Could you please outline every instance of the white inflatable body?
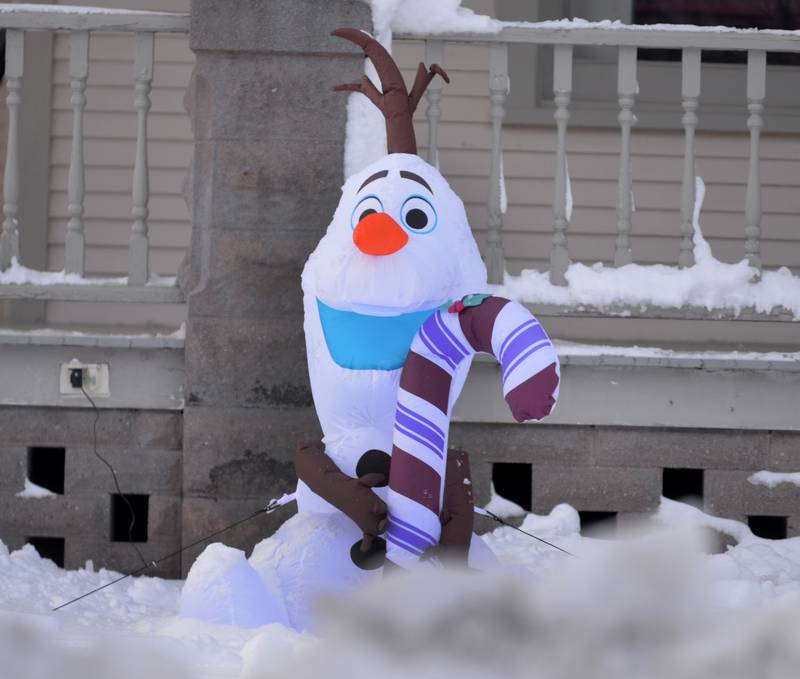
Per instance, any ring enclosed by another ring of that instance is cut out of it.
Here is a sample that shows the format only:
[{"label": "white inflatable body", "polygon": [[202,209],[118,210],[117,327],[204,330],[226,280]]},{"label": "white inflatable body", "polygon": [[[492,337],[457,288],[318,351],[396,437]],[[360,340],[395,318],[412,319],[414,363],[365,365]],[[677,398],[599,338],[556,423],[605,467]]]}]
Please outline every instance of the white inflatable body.
[{"label": "white inflatable body", "polygon": [[[357,463],[366,450],[380,450],[390,455],[398,384],[402,365],[413,337],[427,316],[444,303],[487,289],[486,271],[468,223],[463,203],[438,171],[416,155],[390,154],[346,180],[340,202],[324,237],[310,256],[302,275],[308,367],[315,406],[323,430],[326,452],[344,473],[354,477]],[[406,230],[409,241],[398,251],[383,257],[363,253],[354,242],[354,223],[365,210],[384,211]],[[299,511],[339,511],[310,491],[301,481],[298,486]],[[424,229],[412,229],[406,224],[410,210],[426,210],[429,222]],[[466,362],[455,379],[451,399],[456,400],[470,366]]]},{"label": "white inflatable body", "polygon": [[[256,545],[249,560],[245,560],[243,552],[217,543],[208,546],[193,565],[181,594],[180,615],[218,624],[229,624],[250,628],[277,622],[297,630],[314,629],[315,605],[320,595],[346,591],[381,576],[382,570],[363,570],[355,567],[350,559],[350,546],[362,536],[352,521],[340,512],[326,513],[305,511],[295,515],[283,524],[275,534]],[[489,569],[495,565],[495,556],[479,537],[474,535],[469,557],[469,567],[477,569]]]},{"label": "white inflatable body", "polygon": [[[391,454],[399,376],[411,342],[425,319],[437,308],[463,296],[487,291],[486,271],[468,223],[463,204],[438,170],[414,154],[389,154],[346,181],[339,204],[326,233],[309,258],[302,275],[308,367],[315,406],[322,427],[326,452],[343,472],[355,478],[359,458],[369,450]],[[205,575],[193,579],[194,568],[203,568],[202,557],[193,567],[182,596],[182,612],[211,621],[244,619],[250,625],[286,621],[297,630],[313,626],[313,603],[320,593],[344,590],[381,574],[382,569],[362,570],[350,559],[350,547],[363,536],[354,522],[299,481],[297,492],[298,515],[289,520],[271,537],[257,545],[248,563],[266,584],[255,589],[259,616],[250,609],[220,616],[214,612],[215,605],[224,606],[233,599]],[[355,242],[355,229],[364,213],[383,213],[391,217],[390,228],[403,229],[402,246],[384,257],[366,253]],[[495,557],[479,537],[473,536],[468,559],[471,568],[491,568]],[[234,588],[253,577],[235,557],[237,567],[219,575]],[[450,407],[459,395],[471,363],[465,360],[453,377]],[[217,591],[211,602],[194,601]],[[386,487],[375,490],[386,500]]]}]

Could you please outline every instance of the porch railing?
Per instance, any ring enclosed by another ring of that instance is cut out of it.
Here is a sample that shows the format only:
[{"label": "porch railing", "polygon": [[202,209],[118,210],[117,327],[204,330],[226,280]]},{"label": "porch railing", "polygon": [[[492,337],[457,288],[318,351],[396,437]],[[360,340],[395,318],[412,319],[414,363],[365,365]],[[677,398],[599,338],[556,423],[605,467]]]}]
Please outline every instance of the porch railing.
[{"label": "porch railing", "polygon": [[[3,184],[3,217],[0,229],[0,280],[19,257],[19,233],[26,225],[19,222],[18,207],[20,183],[20,111],[24,64],[24,45],[27,32],[37,30],[68,31],[70,44],[69,71],[73,117],[71,150],[67,189],[69,217],[65,240],[64,273],[22,273],[20,282],[0,282],[0,298],[125,302],[183,302],[183,295],[173,279],[163,279],[150,274],[149,260],[148,216],[149,184],[147,123],[153,74],[155,33],[188,33],[189,15],[173,13],[62,7],[56,10],[43,6],[20,6],[6,5],[0,9],[0,27],[6,31],[6,48],[5,75],[7,87],[8,137]],[[136,37],[131,83],[133,104],[137,114],[136,151],[133,159],[132,217],[127,278],[99,279],[85,277],[84,197],[85,183],[83,119],[86,102],[85,91],[89,74],[89,49],[91,34],[99,31],[132,33]]]},{"label": "porch railing", "polygon": [[[630,26],[544,24],[509,25],[494,34],[395,35],[395,40],[424,41],[426,62],[444,64],[444,48],[447,43],[485,44],[489,49],[489,73],[487,93],[490,99],[491,149],[488,209],[487,265],[490,283],[502,284],[506,269],[503,245],[502,172],[502,129],[510,83],[508,71],[508,45],[522,43],[553,46],[553,85],[555,153],[552,230],[549,279],[554,286],[567,286],[566,273],[571,262],[568,244],[569,218],[567,207],[568,186],[566,145],[572,93],[573,49],[577,46],[609,46],[618,48],[617,91],[620,144],[616,233],[613,261],[615,268],[633,262],[630,240],[632,216],[631,131],[636,121],[634,111],[637,94],[637,48],[681,49],[681,94],[684,147],[680,204],[675,207],[680,219],[680,243],[674,262],[683,268],[694,265],[693,236],[693,213],[695,202],[695,134],[700,93],[701,54],[703,50],[732,50],[746,52],[746,102],[742,110],[742,129],[750,138],[742,249],[759,276],[763,266],[760,252],[761,216],[760,138],[763,125],[767,52],[800,52],[800,32],[721,31],[665,27],[661,30]],[[755,320],[795,320],[782,307],[767,313],[685,308],[637,310],[633,315],[688,318],[749,318]],[[428,162],[438,163],[438,137],[441,115],[442,83],[435,79],[427,91]],[[547,312],[595,314],[599,311],[585,306],[579,310],[547,304]],[[632,316],[631,309],[617,309],[621,313]]]}]

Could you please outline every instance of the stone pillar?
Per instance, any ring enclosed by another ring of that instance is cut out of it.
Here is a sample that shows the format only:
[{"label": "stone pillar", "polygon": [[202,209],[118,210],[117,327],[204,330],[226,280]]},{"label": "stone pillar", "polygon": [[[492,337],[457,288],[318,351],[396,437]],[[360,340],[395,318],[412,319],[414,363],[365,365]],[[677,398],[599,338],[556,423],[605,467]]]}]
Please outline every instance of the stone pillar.
[{"label": "stone pillar", "polygon": [[[293,450],[297,440],[321,436],[311,397],[305,358],[300,274],[305,260],[323,234],[339,200],[342,176],[347,96],[331,91],[334,84],[357,80],[363,71],[363,55],[348,42],[329,37],[330,31],[341,26],[370,27],[369,6],[357,0],[192,0],[190,45],[196,56],[196,67],[186,100],[192,119],[195,146],[188,191],[193,223],[191,250],[182,282],[188,297],[182,515],[184,545],[264,506],[268,499],[294,489]],[[219,538],[227,544],[248,550],[290,516],[287,509],[253,520]],[[184,553],[184,574],[202,547]]]}]

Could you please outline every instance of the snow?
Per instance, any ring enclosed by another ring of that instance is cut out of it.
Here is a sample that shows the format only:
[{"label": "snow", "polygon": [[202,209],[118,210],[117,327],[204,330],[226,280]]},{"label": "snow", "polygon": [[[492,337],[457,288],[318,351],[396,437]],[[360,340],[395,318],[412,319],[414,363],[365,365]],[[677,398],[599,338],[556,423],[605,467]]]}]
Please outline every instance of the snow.
[{"label": "snow", "polygon": [[725,26],[702,26],[682,24],[626,24],[618,20],[590,21],[576,17],[536,22],[500,22],[502,27],[513,27],[551,29],[568,31],[573,30],[598,29],[616,31],[692,32],[716,34],[723,33],[746,34],[761,34],[785,37],[800,37],[800,31],[794,30],[739,28]]},{"label": "snow", "polygon": [[[525,514],[522,528],[577,555],[573,559],[508,527],[499,527],[484,538],[504,566],[500,571],[484,574],[429,571],[370,583],[346,594],[321,599],[317,634],[299,633],[275,623],[253,628],[208,623],[178,615],[182,582],[147,577],[129,578],[55,613],[49,609],[117,577],[117,573],[94,569],[90,561],[82,570],[66,571],[39,557],[30,545],[12,553],[0,542],[0,676],[25,679],[56,674],[67,679],[99,677],[242,677],[248,679],[325,677],[434,677],[457,673],[469,679],[489,676],[547,678],[574,676],[690,679],[765,676],[759,664],[768,660],[770,678],[796,677],[800,632],[800,538],[774,541],[758,538],[741,522],[709,516],[691,506],[664,499],[654,520],[664,528],[611,541],[580,537],[578,512],[562,504],[546,516]],[[216,572],[247,563],[239,551],[214,544],[202,572],[209,583]],[[702,541],[689,526],[727,534],[732,545],[723,553],[705,555]],[[300,533],[300,540],[314,540],[315,530]],[[259,556],[248,560],[258,571]]]},{"label": "snow", "polygon": [[740,362],[755,361],[774,364],[795,365],[800,364],[800,352],[783,352],[771,351],[767,352],[745,351],[699,351],[668,349],[652,346],[644,347],[635,345],[631,346],[589,344],[560,340],[554,340],[554,344],[560,358],[579,357],[626,357],[634,359],[639,359],[671,361],[736,361]]},{"label": "snow", "polygon": [[42,498],[56,496],[56,493],[35,484],[26,478],[25,480],[24,489],[16,494],[16,497],[27,498]]},{"label": "snow", "polygon": [[[15,256],[8,269],[0,272],[0,284],[13,284],[20,285],[27,284],[44,286],[49,285],[87,285],[124,286],[128,284],[128,277],[103,278],[99,277],[94,278],[86,277],[74,273],[41,271],[22,266]],[[147,286],[157,286],[172,287],[176,285],[176,277],[167,277],[151,274]]]},{"label": "snow", "polygon": [[491,492],[491,497],[489,503],[483,508],[487,511],[501,518],[506,519],[524,516],[526,512],[521,506],[497,494],[494,486],[492,483]]},{"label": "snow", "polygon": [[85,15],[93,14],[108,15],[124,15],[135,14],[150,15],[154,14],[161,15],[172,16],[173,13],[166,12],[119,9],[88,6],[56,5],[22,4],[0,4],[0,14],[5,13],[51,13]]},{"label": "snow", "polygon": [[574,306],[594,306],[604,310],[615,307],[645,307],[679,308],[690,306],[730,311],[737,315],[744,309],[753,308],[756,312],[768,313],[785,309],[796,319],[800,321],[800,276],[793,275],[788,268],[782,267],[776,271],[766,271],[755,281],[757,272],[745,259],[732,265],[715,259],[700,227],[699,216],[705,192],[702,180],[698,176],[694,214],[694,265],[683,269],[674,266],[629,264],[618,268],[607,267],[601,262],[588,266],[582,263],[571,263],[566,273],[567,287],[550,284],[548,273],[535,270],[523,270],[519,276],[506,275],[503,285],[494,287],[494,292],[526,303]]},{"label": "snow", "polygon": [[[391,53],[393,33],[434,33],[449,32],[498,33],[502,28],[502,22],[461,7],[461,0],[438,0],[434,3],[429,0],[370,0],[375,38]],[[344,176],[350,177],[377,160],[387,153],[385,122],[383,115],[362,93],[351,93],[348,98],[345,152],[344,157]],[[365,63],[365,73],[380,90],[381,85],[371,61],[367,59]]]},{"label": "snow", "polygon": [[784,473],[773,472],[764,470],[756,473],[747,478],[749,482],[754,485],[761,485],[773,489],[781,484],[793,484],[800,487],[800,472]]},{"label": "snow", "polygon": [[373,20],[377,35],[384,35],[390,31],[399,33],[416,34],[424,33],[433,34],[451,32],[474,33],[499,33],[503,26],[502,22],[485,15],[480,15],[467,8],[461,7],[461,0],[438,0],[434,2],[427,0],[371,0]]},{"label": "snow", "polygon": [[[705,191],[702,179],[698,177],[694,215],[694,265],[685,269],[675,266],[630,264],[619,267],[606,267],[601,261],[590,265],[579,262],[571,263],[566,272],[567,286],[552,285],[547,272],[529,269],[517,276],[506,274],[503,285],[493,287],[495,293],[526,303],[559,305],[573,307],[591,306],[607,312],[629,313],[628,309],[654,307],[679,309],[687,306],[728,311],[738,316],[745,309],[762,313],[787,312],[796,320],[800,320],[800,278],[784,267],[761,274],[745,260],[731,264],[716,260],[702,234],[698,218]],[[462,8],[459,0],[430,3],[425,0],[371,0],[377,40],[390,50],[393,33],[430,34],[453,32],[496,33],[506,26],[568,30],[595,28],[606,30],[686,31],[714,33],[753,33],[755,29],[669,25],[630,26],[617,21],[590,22],[578,18],[534,23],[503,23]],[[354,93],[349,98],[344,166],[348,177],[386,154],[385,125],[382,115],[362,94]],[[573,210],[572,186],[567,173],[566,212],[570,220]],[[501,170],[501,211],[506,212],[508,202]],[[800,36],[800,31],[761,31],[775,35]],[[367,73],[378,84],[370,61],[366,60]]]},{"label": "snow", "polygon": [[[34,328],[30,329],[0,328],[0,336],[14,336],[22,334],[26,336],[49,337],[95,337],[99,334],[95,332],[87,332],[57,328]],[[168,339],[185,339],[185,322],[182,322],[180,326],[170,333],[128,333],[120,334],[114,333],[108,336],[119,338],[136,339],[154,337],[160,337]]]}]

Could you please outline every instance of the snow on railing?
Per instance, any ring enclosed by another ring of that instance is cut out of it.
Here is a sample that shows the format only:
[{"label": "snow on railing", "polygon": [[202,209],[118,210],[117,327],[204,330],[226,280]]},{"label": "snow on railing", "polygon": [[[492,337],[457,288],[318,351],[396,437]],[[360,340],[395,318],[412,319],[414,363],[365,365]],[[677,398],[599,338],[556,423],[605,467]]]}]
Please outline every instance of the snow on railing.
[{"label": "snow on railing", "polygon": [[[469,16],[474,26],[459,27],[442,19],[433,32],[412,34],[413,25],[395,21],[395,39],[424,40],[426,60],[443,64],[445,43],[485,43],[490,49],[489,89],[492,131],[487,263],[490,282],[524,302],[558,306],[562,311],[582,306],[589,312],[642,313],[657,315],[670,308],[699,317],[731,317],[769,314],[771,319],[800,320],[800,279],[784,268],[776,272],[763,272],[760,252],[761,214],[760,141],[768,52],[800,52],[800,32],[677,25],[633,26],[611,21],[589,22],[578,19],[532,23],[477,22],[477,17]],[[510,84],[508,76],[508,45],[516,43],[553,45],[556,140],[552,240],[549,272],[524,271],[520,277],[506,274],[503,246],[502,123]],[[618,175],[617,234],[612,268],[570,262],[567,236],[571,212],[566,143],[572,90],[573,48],[579,45],[602,45],[618,47],[617,87],[621,141]],[[677,267],[635,265],[630,244],[631,219],[633,210],[630,139],[637,93],[637,52],[638,48],[679,48],[682,52],[682,121],[685,142],[680,205],[680,250],[676,253]],[[697,258],[697,219],[692,217],[696,203],[694,138],[697,121],[702,50],[745,50],[747,58],[746,122],[750,136],[749,168],[745,200],[743,246],[746,260],[733,266],[721,263],[709,255],[701,263]],[[428,160],[438,162],[438,134],[442,89],[440,84],[427,92]]]},{"label": "snow on railing", "polygon": [[[3,220],[0,229],[0,298],[66,299],[96,301],[134,301],[181,302],[183,296],[173,280],[151,275],[149,268],[148,208],[149,198],[149,171],[147,153],[147,121],[153,72],[155,32],[187,33],[189,26],[189,16],[183,14],[74,6],[17,4],[0,6],[0,27],[6,30],[5,76],[7,85],[8,137],[3,188]],[[135,37],[134,71],[132,81],[137,119],[136,153],[133,161],[132,222],[129,251],[129,273],[126,278],[102,279],[84,278],[85,268],[84,205],[85,183],[83,120],[86,101],[85,91],[89,72],[89,44],[92,31],[116,31],[133,33]],[[19,223],[18,210],[20,183],[20,111],[24,65],[24,44],[27,30],[69,30],[70,48],[69,72],[73,113],[72,141],[67,191],[69,216],[65,244],[65,271],[59,273],[33,272],[19,264],[19,231],[26,226]]]}]

